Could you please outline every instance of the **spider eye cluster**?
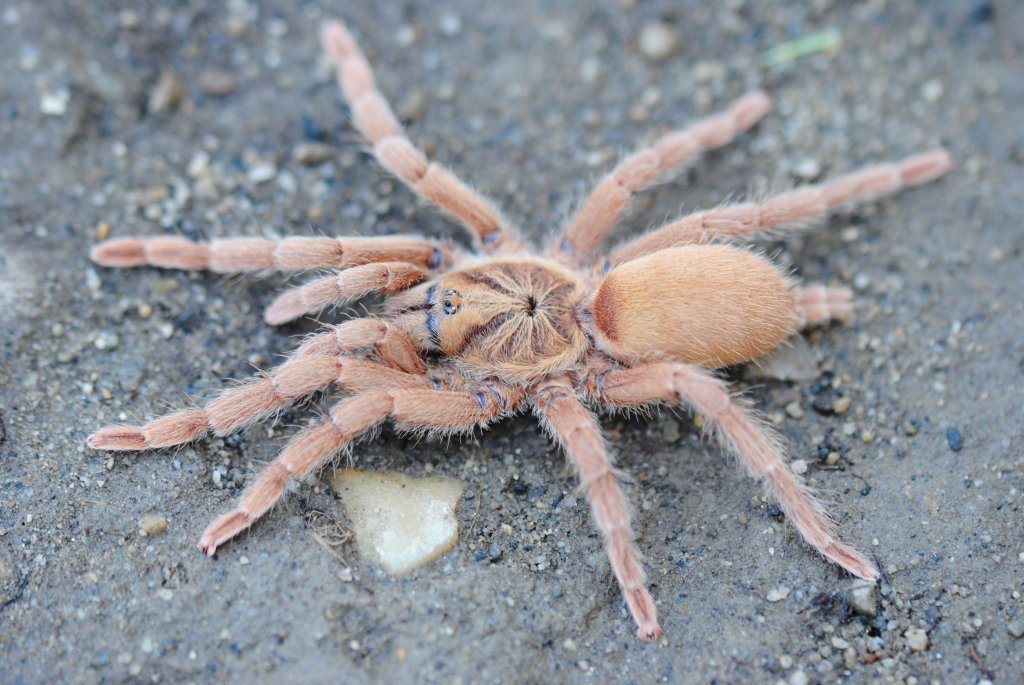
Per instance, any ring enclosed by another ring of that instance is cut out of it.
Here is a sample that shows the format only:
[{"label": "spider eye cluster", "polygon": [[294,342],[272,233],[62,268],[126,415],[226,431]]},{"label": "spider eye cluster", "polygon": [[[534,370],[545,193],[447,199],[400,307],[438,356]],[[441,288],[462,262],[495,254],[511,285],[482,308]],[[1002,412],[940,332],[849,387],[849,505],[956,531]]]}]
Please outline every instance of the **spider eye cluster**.
[{"label": "spider eye cluster", "polygon": [[452,289],[447,289],[444,294],[444,298],[442,304],[443,310],[446,315],[451,315],[456,313],[459,309],[462,299],[460,294],[456,291]]}]

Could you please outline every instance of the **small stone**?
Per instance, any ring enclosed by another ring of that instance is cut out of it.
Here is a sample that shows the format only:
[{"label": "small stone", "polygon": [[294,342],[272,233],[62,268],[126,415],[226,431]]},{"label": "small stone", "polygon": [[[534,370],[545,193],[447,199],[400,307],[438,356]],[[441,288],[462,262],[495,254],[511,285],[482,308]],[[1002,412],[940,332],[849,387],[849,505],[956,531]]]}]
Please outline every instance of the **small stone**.
[{"label": "small stone", "polygon": [[63,88],[52,92],[44,93],[40,99],[40,110],[42,114],[49,116],[63,116],[67,111],[70,98],[70,90]]},{"label": "small stone", "polygon": [[819,373],[817,364],[811,347],[803,336],[794,336],[787,345],[782,345],[748,366],[745,372],[746,377],[755,380],[771,379],[793,381],[811,381],[818,377]]},{"label": "small stone", "polygon": [[868,616],[874,616],[877,614],[875,593],[877,588],[876,584],[868,581],[856,581],[846,594],[846,602],[855,613]]},{"label": "small stone", "polygon": [[226,96],[234,92],[237,87],[237,81],[231,73],[222,70],[214,69],[208,69],[201,73],[199,82],[202,92],[213,97],[221,97]]},{"label": "small stone", "polygon": [[918,427],[916,422],[911,420],[907,420],[902,425],[902,429],[905,435],[910,436],[915,436],[918,432]]},{"label": "small stone", "polygon": [[1007,623],[1007,627],[1009,634],[1016,638],[1024,637],[1024,619],[1018,619]]},{"label": "small stone", "polygon": [[678,441],[681,435],[679,423],[672,419],[668,419],[663,423],[662,430],[662,437],[664,442],[669,443],[674,443]]},{"label": "small stone", "polygon": [[790,468],[792,472],[798,475],[802,475],[807,473],[808,469],[808,463],[804,460],[796,460],[790,463]]},{"label": "small stone", "polygon": [[825,461],[826,465],[831,466],[836,466],[839,462],[841,458],[839,452],[832,451],[827,454]]},{"label": "small stone", "polygon": [[833,648],[841,650],[847,650],[850,646],[848,641],[840,637],[835,636],[831,638],[831,644]]},{"label": "small stone", "polygon": [[785,410],[786,414],[790,417],[797,420],[804,418],[805,414],[799,403],[794,401],[786,405]]},{"label": "small stone", "polygon": [[779,666],[783,669],[787,670],[792,667],[794,662],[792,657],[784,654],[779,657]]},{"label": "small stone", "polygon": [[278,172],[277,168],[274,164],[266,162],[261,162],[252,166],[247,173],[247,177],[250,183],[257,185],[270,181],[276,176]]},{"label": "small stone", "polygon": [[295,146],[293,153],[293,158],[298,163],[307,166],[314,166],[328,161],[334,158],[336,154],[336,149],[332,146],[328,144],[316,142],[303,142]]},{"label": "small stone", "polygon": [[850,408],[852,404],[852,398],[848,396],[844,396],[836,399],[833,403],[833,409],[836,414],[845,414]]},{"label": "small stone", "polygon": [[462,22],[460,17],[456,14],[448,12],[442,15],[440,19],[439,26],[442,34],[447,37],[454,37],[460,35],[462,28]]},{"label": "small stone", "polygon": [[942,96],[944,88],[942,82],[937,79],[931,79],[922,86],[921,95],[926,102],[933,103],[939,100]]},{"label": "small stone", "polygon": [[94,341],[94,346],[101,351],[111,350],[117,347],[119,343],[119,337],[114,332],[101,332],[96,337]]},{"label": "small stone", "polygon": [[394,38],[397,45],[402,48],[407,48],[412,46],[418,38],[418,30],[413,26],[406,24],[401,26],[395,31]]},{"label": "small stone", "polygon": [[167,529],[168,523],[167,519],[163,515],[157,514],[149,514],[142,517],[138,522],[139,532],[140,536],[149,536],[163,532]]},{"label": "small stone", "polygon": [[409,91],[398,103],[395,109],[395,113],[401,121],[408,123],[413,122],[421,118],[426,110],[427,100],[426,94],[424,90],[420,88],[416,88]]},{"label": "small stone", "polygon": [[946,432],[946,436],[947,442],[951,450],[958,453],[962,447],[962,436],[959,430],[954,427],[949,427]]},{"label": "small stone", "polygon": [[808,676],[801,670],[799,670],[794,672],[791,676],[789,681],[789,685],[808,685],[809,680]]},{"label": "small stone", "polygon": [[793,174],[800,179],[809,181],[818,178],[822,172],[821,164],[817,160],[811,159],[804,159],[797,162],[793,167]]},{"label": "small stone", "polygon": [[925,651],[928,647],[928,638],[927,633],[924,629],[918,628],[910,628],[903,634],[910,649],[914,651]]},{"label": "small stone", "polygon": [[151,114],[170,112],[177,108],[186,95],[185,85],[173,70],[165,69],[161,73],[156,85],[150,92],[146,110]]},{"label": "small stone", "polygon": [[784,600],[790,594],[790,588],[783,586],[771,590],[765,595],[768,602],[778,602]]},{"label": "small stone", "polygon": [[671,24],[660,22],[649,22],[641,27],[638,39],[638,46],[641,54],[646,58],[652,61],[661,61],[668,58],[678,49],[680,41],[678,32]]}]

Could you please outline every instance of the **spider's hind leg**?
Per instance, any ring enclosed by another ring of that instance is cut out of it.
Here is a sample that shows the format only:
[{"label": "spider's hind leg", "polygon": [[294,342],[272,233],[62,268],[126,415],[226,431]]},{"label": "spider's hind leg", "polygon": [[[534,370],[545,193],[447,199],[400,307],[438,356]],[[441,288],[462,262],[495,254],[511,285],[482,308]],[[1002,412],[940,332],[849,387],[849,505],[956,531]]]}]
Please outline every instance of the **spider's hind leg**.
[{"label": "spider's hind leg", "polygon": [[800,288],[795,291],[795,307],[801,328],[824,324],[833,321],[847,322],[853,314],[853,291],[845,287],[831,288],[817,285]]},{"label": "spider's hind leg", "polygon": [[869,559],[837,539],[833,523],[822,505],[802,481],[787,466],[781,449],[773,435],[733,400],[723,382],[698,367],[672,363],[653,363],[629,369],[609,371],[591,382],[598,400],[610,406],[626,406],[654,402],[666,403],[681,402],[697,410],[717,432],[724,447],[735,454],[755,478],[762,479],[778,500],[787,517],[805,540],[823,556],[860,578],[873,581],[879,579],[879,571]]}]

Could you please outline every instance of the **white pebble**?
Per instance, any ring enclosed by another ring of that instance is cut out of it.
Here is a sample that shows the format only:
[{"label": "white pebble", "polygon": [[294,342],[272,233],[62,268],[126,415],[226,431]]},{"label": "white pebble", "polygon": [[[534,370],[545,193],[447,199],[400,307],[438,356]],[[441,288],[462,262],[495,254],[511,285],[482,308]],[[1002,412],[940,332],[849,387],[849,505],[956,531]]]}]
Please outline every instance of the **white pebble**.
[{"label": "white pebble", "polygon": [[50,116],[62,116],[67,112],[70,95],[69,89],[63,88],[52,92],[44,93],[40,99],[40,110],[42,114]]},{"label": "white pebble", "polygon": [[937,101],[941,98],[944,89],[941,81],[937,79],[931,79],[922,86],[921,95],[926,102],[933,103]]},{"label": "white pebble", "polygon": [[663,22],[650,22],[641,27],[638,40],[638,46],[642,55],[651,61],[661,61],[672,55],[679,46],[679,37],[675,27]]},{"label": "white pebble", "polygon": [[915,651],[923,651],[927,649],[928,645],[928,637],[926,631],[920,628],[910,628],[905,632],[904,636],[909,647]]},{"label": "white pebble", "polygon": [[462,29],[462,22],[460,17],[453,13],[446,13],[441,16],[439,26],[442,34],[448,37],[453,37],[458,35]]},{"label": "white pebble", "polygon": [[808,469],[808,463],[804,460],[796,460],[790,463],[790,468],[792,472],[798,475],[802,475],[807,473]]},{"label": "white pebble", "polygon": [[784,600],[790,594],[790,588],[783,586],[771,590],[765,595],[768,602],[778,602]]},{"label": "white pebble", "polygon": [[277,167],[270,163],[258,163],[249,169],[247,176],[248,180],[254,184],[259,184],[267,182],[273,179],[277,174]]}]

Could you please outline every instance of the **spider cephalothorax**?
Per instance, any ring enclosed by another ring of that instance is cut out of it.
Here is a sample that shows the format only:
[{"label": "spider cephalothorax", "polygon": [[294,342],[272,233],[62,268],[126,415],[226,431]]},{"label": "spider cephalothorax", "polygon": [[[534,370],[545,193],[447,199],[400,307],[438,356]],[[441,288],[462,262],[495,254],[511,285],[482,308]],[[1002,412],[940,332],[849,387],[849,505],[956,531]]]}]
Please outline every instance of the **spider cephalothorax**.
[{"label": "spider cephalothorax", "polygon": [[527,382],[578,366],[584,354],[587,340],[579,317],[584,288],[572,272],[549,260],[521,257],[517,258],[483,258],[476,264],[448,273],[436,280],[391,298],[386,309],[424,350],[432,350],[457,360],[469,376],[497,375],[510,382]]},{"label": "spider cephalothorax", "polygon": [[345,396],[322,421],[299,433],[241,497],[235,509],[213,522],[201,537],[200,548],[209,554],[245,529],[277,502],[290,480],[312,475],[386,418],[404,430],[446,433],[471,430],[528,406],[562,446],[577,469],[616,576],[642,639],[660,631],[631,531],[629,510],[592,409],[616,410],[655,404],[682,404],[701,414],[726,448],[768,486],[799,533],[823,556],[863,579],[877,580],[875,564],[839,541],[822,507],[789,467],[773,434],[731,398],[726,386],[707,369],[745,362],[769,351],[802,327],[845,317],[851,309],[851,292],[845,288],[801,287],[764,257],[739,246],[715,242],[822,218],[835,208],[934,180],[952,166],[945,151],[937,150],[788,192],[763,201],[729,205],[683,217],[600,256],[596,250],[629,205],[632,194],[707,150],[730,142],[772,109],[765,93],[748,93],[719,114],[659,138],[652,146],[626,158],[603,179],[544,253],[530,252],[498,210],[445,169],[430,161],[408,140],[376,86],[368,63],[343,24],[331,23],[322,30],[323,45],[335,64],[355,121],[380,163],[420,195],[448,212],[469,231],[476,254],[416,236],[212,240],[209,244],[173,237],[112,239],[95,247],[92,259],[106,266],[152,265],[223,272],[329,269],[334,272],[283,293],[265,312],[267,323],[276,324],[372,293],[388,296],[381,316],[348,320],[308,338],[282,366],[222,393],[203,406],[158,418],[142,426],[109,426],[89,436],[90,447],[109,450],[138,450],[178,445],[211,432],[224,435],[268,417],[315,391],[333,385]]}]

